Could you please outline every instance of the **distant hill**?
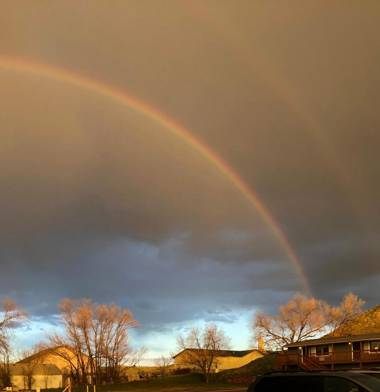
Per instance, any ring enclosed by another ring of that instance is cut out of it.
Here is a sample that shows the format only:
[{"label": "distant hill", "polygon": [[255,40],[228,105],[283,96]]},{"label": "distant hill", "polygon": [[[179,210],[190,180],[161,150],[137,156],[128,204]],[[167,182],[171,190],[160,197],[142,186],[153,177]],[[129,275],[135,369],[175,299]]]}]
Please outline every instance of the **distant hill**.
[{"label": "distant hill", "polygon": [[257,359],[242,367],[235,369],[226,370],[219,373],[215,375],[217,380],[218,379],[225,382],[241,384],[248,384],[257,376],[277,369],[277,353],[269,353],[260,358]]},{"label": "distant hill", "polygon": [[380,305],[379,305],[362,313],[336,330],[337,331],[325,336],[330,337],[337,337],[353,335],[362,335],[367,334],[380,333]]}]

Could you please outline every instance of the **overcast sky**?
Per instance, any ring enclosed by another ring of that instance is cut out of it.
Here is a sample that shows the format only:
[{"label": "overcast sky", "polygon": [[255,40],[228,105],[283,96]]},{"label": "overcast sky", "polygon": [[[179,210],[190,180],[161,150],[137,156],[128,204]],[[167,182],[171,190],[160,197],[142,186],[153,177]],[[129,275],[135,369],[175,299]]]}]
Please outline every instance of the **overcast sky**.
[{"label": "overcast sky", "polygon": [[[73,71],[114,87],[146,103],[181,124],[233,168],[268,209],[300,259],[313,294],[335,304],[347,291],[354,291],[371,306],[379,302],[380,264],[379,106],[380,100],[380,1],[302,1],[207,0],[47,1],[29,2],[2,1],[0,17],[0,53],[24,63],[30,61]],[[38,340],[53,326],[58,302],[63,297],[89,297],[98,302],[114,302],[130,308],[142,326],[133,335],[135,344],[149,348],[148,357],[176,351],[175,336],[183,328],[209,321],[220,323],[232,338],[234,349],[250,346],[248,325],[256,309],[272,310],[303,288],[298,273],[273,232],[260,213],[213,163],[157,122],[96,92],[46,77],[42,71],[31,73],[0,66],[0,185],[0,296],[10,295],[27,309],[34,320],[18,338],[24,345]]]}]

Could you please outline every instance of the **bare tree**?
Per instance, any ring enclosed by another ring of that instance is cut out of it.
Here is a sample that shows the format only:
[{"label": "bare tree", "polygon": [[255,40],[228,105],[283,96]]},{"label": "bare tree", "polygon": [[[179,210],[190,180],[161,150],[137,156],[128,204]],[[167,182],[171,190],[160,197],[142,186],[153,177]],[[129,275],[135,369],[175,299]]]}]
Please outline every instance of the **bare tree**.
[{"label": "bare tree", "polygon": [[140,363],[147,351],[146,347],[141,347],[141,348],[134,350],[130,350],[128,354],[124,360],[122,364],[123,368],[128,368],[137,366]]},{"label": "bare tree", "polygon": [[2,302],[2,309],[0,312],[0,375],[0,383],[2,386],[6,386],[10,384],[10,370],[9,366],[10,350],[10,334],[11,330],[15,328],[19,322],[26,318],[26,314],[13,300],[9,298],[5,298]]},{"label": "bare tree", "polygon": [[172,358],[170,357],[161,356],[155,360],[155,365],[158,369],[161,376],[166,376],[169,372],[169,370],[172,364]]},{"label": "bare tree", "polygon": [[57,334],[53,334],[48,337],[48,341],[44,344],[44,348],[41,347],[41,351],[43,349],[53,355],[57,357],[62,359],[67,365],[67,369],[65,369],[65,376],[71,380],[76,384],[83,382],[85,382],[86,366],[86,360],[83,353],[82,355],[75,347],[68,345],[66,340],[61,336]]},{"label": "bare tree", "polygon": [[33,370],[34,370],[33,367],[28,364],[26,365],[24,365],[22,369],[23,378],[24,388],[26,390],[32,390],[32,387],[34,383]]},{"label": "bare tree", "polygon": [[339,306],[335,307],[330,307],[329,312],[329,322],[330,334],[335,335],[339,329],[341,334],[349,334],[350,332],[346,327],[350,322],[362,312],[365,301],[361,300],[358,296],[352,293],[348,293],[343,299]]},{"label": "bare tree", "polygon": [[65,298],[60,304],[61,316],[65,331],[65,336],[54,335],[49,339],[53,346],[64,346],[69,347],[71,352],[74,353],[74,358],[67,358],[67,354],[63,354],[63,349],[59,355],[65,356],[69,363],[79,382],[87,382],[90,375],[91,383],[95,384],[101,381],[115,381],[120,377],[121,369],[127,360],[130,350],[128,336],[129,329],[138,325],[132,314],[127,308],[121,308],[115,305],[94,304],[91,300],[85,299],[77,301]]},{"label": "bare tree", "polygon": [[10,298],[5,298],[2,302],[2,311],[0,311],[0,351],[5,352],[9,352],[9,331],[16,327],[17,323],[26,317],[26,313]]},{"label": "bare tree", "polygon": [[253,328],[256,336],[263,338],[268,346],[272,348],[279,348],[287,344],[293,343],[313,338],[320,334],[332,332],[349,320],[356,316],[361,310],[364,302],[352,293],[345,296],[339,307],[332,307],[325,302],[314,298],[309,298],[297,293],[288,303],[279,307],[278,314],[274,316],[266,314],[261,312],[257,313],[254,319]]},{"label": "bare tree", "polygon": [[183,350],[182,356],[183,355],[186,363],[198,369],[203,375],[207,384],[210,377],[210,374],[214,372],[217,366],[217,359],[218,351],[229,348],[229,341],[223,330],[219,329],[216,325],[210,324],[201,329],[195,328],[190,331],[187,336],[178,336],[178,347]]},{"label": "bare tree", "polygon": [[40,346],[36,345],[31,349],[22,351],[21,355],[23,359],[21,361],[20,366],[22,366],[22,371],[24,382],[24,389],[28,390],[32,390],[35,381],[34,376],[36,367],[42,362],[42,358],[38,354],[40,350]]}]

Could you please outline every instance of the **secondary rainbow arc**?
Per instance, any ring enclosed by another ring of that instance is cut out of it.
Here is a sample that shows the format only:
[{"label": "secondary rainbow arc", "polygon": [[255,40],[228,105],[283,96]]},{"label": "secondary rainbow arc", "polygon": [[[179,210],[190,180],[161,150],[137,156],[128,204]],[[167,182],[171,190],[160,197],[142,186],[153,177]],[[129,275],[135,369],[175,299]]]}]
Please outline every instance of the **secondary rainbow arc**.
[{"label": "secondary rainbow arc", "polygon": [[231,183],[259,213],[263,220],[267,224],[287,255],[293,266],[300,280],[303,289],[307,294],[311,294],[309,282],[300,260],[279,225],[254,190],[247,184],[244,181],[234,169],[209,147],[193,134],[188,129],[157,109],[117,88],[97,80],[95,80],[74,71],[42,63],[33,62],[28,59],[5,56],[0,56],[0,69],[20,72],[38,75],[57,81],[67,83],[107,97],[118,103],[125,106],[150,119],[181,139],[200,154],[226,177]]}]

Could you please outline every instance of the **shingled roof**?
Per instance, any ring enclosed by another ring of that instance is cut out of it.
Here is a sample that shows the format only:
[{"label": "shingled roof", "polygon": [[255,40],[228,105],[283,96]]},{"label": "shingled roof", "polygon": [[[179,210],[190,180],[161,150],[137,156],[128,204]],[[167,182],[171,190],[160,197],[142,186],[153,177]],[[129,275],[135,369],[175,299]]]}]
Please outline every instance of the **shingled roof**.
[{"label": "shingled roof", "polygon": [[[71,348],[70,347],[65,345],[60,345],[62,346],[58,346],[50,348],[43,349],[25,358],[24,358],[17,362],[17,364],[26,364],[35,361],[40,362],[41,358],[45,356],[50,354],[59,357],[64,357],[63,354],[68,354],[66,353],[71,352],[73,357],[76,355],[75,351]],[[87,354],[82,354],[83,359],[87,358]]]},{"label": "shingled roof", "polygon": [[16,364],[26,364],[31,362],[47,354],[54,353],[54,349],[52,348],[45,348],[47,349],[43,349],[38,352],[24,358],[18,361]]},{"label": "shingled roof", "polygon": [[380,333],[374,333],[372,334],[349,335],[341,336],[325,336],[321,338],[315,339],[311,339],[293,343],[285,345],[286,348],[297,347],[309,346],[329,344],[340,343],[344,343],[362,341],[367,341],[380,340]]}]

